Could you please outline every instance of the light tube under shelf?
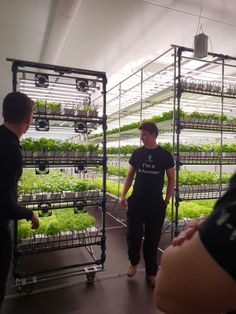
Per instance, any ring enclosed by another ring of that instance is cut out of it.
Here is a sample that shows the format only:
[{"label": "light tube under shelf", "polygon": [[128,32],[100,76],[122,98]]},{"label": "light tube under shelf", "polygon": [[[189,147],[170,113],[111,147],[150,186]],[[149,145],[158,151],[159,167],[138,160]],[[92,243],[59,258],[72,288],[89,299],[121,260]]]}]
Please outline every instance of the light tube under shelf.
[{"label": "light tube under shelf", "polygon": [[20,86],[19,90],[23,92],[33,92],[39,94],[45,94],[43,93],[49,94],[64,95],[68,95],[78,97],[84,98],[89,97],[89,95],[79,94],[75,92],[61,91],[55,91],[52,89],[45,89],[25,87]]}]

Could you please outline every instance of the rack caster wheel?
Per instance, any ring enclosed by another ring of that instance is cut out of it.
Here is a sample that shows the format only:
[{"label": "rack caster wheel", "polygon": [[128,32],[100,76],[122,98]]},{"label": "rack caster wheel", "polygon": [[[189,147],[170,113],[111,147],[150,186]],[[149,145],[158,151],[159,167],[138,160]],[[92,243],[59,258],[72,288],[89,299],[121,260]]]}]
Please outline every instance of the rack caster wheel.
[{"label": "rack caster wheel", "polygon": [[27,294],[33,293],[32,292],[34,289],[34,285],[33,284],[29,284],[29,285],[22,286],[21,288],[22,290],[21,291]]},{"label": "rack caster wheel", "polygon": [[17,288],[17,292],[20,293],[24,292],[23,291],[23,290],[22,286],[18,286]]},{"label": "rack caster wheel", "polygon": [[93,283],[95,278],[95,272],[91,272],[86,274],[87,282],[89,283]]}]

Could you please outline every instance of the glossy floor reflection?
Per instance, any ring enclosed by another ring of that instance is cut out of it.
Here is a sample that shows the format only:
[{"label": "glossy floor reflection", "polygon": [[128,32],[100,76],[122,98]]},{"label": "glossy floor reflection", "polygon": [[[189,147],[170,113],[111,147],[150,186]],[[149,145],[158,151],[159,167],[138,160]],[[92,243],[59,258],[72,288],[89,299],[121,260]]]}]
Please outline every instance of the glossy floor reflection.
[{"label": "glossy floor reflection", "polygon": [[[87,282],[85,276],[71,277],[62,282],[53,282],[43,287],[35,287],[31,294],[20,294],[9,286],[8,295],[4,303],[1,314],[32,314],[42,314],[46,313],[55,314],[90,314],[94,313],[113,314],[143,314],[145,313],[154,314],[162,313],[156,309],[153,300],[153,288],[149,286],[145,279],[145,274],[142,260],[139,265],[137,274],[131,279],[127,278],[126,271],[128,265],[126,241],[126,228],[108,215],[107,220],[107,249],[106,253],[107,257],[105,265],[105,271],[96,274],[95,281],[91,284]],[[170,234],[166,231],[162,237],[160,247],[164,249],[170,241]],[[99,214],[96,221],[99,225]],[[95,250],[100,251],[98,246]],[[75,250],[74,255],[79,253]],[[63,254],[67,254],[65,249]],[[59,252],[61,258],[62,252]],[[97,213],[93,212],[94,216]],[[70,252],[71,256],[74,253]],[[160,258],[160,253],[157,257]]]}]

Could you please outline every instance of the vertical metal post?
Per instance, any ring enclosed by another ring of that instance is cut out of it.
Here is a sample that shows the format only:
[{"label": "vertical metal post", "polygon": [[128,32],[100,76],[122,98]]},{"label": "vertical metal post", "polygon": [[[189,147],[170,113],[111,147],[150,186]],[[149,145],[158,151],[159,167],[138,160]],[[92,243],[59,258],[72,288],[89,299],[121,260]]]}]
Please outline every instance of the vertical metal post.
[{"label": "vertical metal post", "polygon": [[106,252],[106,182],[107,164],[106,143],[106,135],[107,125],[106,104],[106,89],[107,79],[104,75],[102,84],[103,88],[103,121],[102,125],[103,133],[103,174],[102,191],[103,195],[102,200],[102,229],[101,250],[101,256],[102,268],[104,268],[104,264],[106,257],[105,250]]},{"label": "vertical metal post", "polygon": [[224,79],[225,61],[223,57],[222,62],[222,69],[221,76],[222,74],[221,89],[221,115],[220,132],[220,155],[219,180],[219,198],[221,197],[222,193],[222,163],[223,155],[222,151],[223,141],[223,123],[224,105],[224,90],[225,88],[224,83]]},{"label": "vertical metal post", "polygon": [[118,121],[119,125],[119,129],[118,146],[119,151],[118,156],[118,198],[120,195],[120,183],[121,179],[120,174],[120,166],[121,168],[120,161],[120,155],[121,139],[121,129],[120,131],[121,125],[121,84],[123,83],[120,83],[119,86],[119,123]]},{"label": "vertical metal post", "polygon": [[13,62],[12,67],[12,88],[13,92],[16,92],[17,90],[17,78],[18,64],[15,62]]},{"label": "vertical metal post", "polygon": [[176,136],[176,182],[175,203],[175,235],[177,235],[179,231],[178,228],[178,215],[180,198],[179,193],[179,181],[180,161],[179,147],[180,143],[180,128],[181,130],[180,121],[180,108],[182,91],[181,80],[181,63],[182,51],[182,47],[179,47],[177,53],[177,63],[178,67],[177,80],[177,101],[176,122],[175,128]]},{"label": "vertical metal post", "polygon": [[[142,123],[143,117],[143,68],[139,71],[141,72],[140,75],[141,73],[140,81],[141,85],[140,86],[140,124]],[[140,140],[140,146],[142,145],[141,141],[141,137]]]},{"label": "vertical metal post", "polygon": [[[177,52],[177,48],[175,45],[174,50],[174,64],[173,89],[173,112],[172,125],[173,131],[172,129],[173,134],[172,141],[172,153],[174,156],[176,147],[175,146],[175,139],[176,121],[176,91],[177,87],[176,80],[176,67],[177,57],[176,59]],[[173,239],[174,235],[174,227],[173,223],[174,219],[174,213],[175,199],[173,194],[172,198],[171,207],[171,240]]]},{"label": "vertical metal post", "polygon": [[[19,261],[18,242],[18,221],[16,220],[14,220],[12,225],[13,241],[13,269],[12,269],[14,277],[15,276],[17,276],[19,271],[18,268]],[[17,92],[17,77],[18,65],[15,61],[14,63],[13,61],[11,71],[12,69],[12,90],[13,92]]]}]

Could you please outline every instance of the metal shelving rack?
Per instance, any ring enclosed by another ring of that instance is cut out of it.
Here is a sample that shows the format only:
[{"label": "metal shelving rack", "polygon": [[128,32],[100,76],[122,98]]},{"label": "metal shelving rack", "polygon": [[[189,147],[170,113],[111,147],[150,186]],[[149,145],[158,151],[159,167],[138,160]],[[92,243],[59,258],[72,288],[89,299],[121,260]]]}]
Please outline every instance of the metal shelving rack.
[{"label": "metal shelving rack", "polygon": [[[108,122],[110,129],[116,129],[117,133],[107,134],[107,141],[113,142],[116,147],[127,144],[139,145],[139,133],[137,128],[124,130],[123,126],[148,118],[168,112],[173,110],[173,119],[158,122],[159,132],[158,139],[164,142],[167,140],[173,144],[173,153],[176,159],[176,175],[177,179],[176,194],[172,207],[172,228],[171,233],[178,232],[178,214],[179,202],[183,200],[194,200],[213,199],[218,197],[226,190],[226,185],[220,184],[187,185],[179,186],[179,172],[182,165],[187,167],[208,166],[212,169],[219,171],[221,178],[223,165],[229,167],[236,164],[236,152],[215,151],[210,152],[188,151],[180,152],[180,142],[185,143],[197,141],[205,144],[217,142],[222,147],[223,140],[232,137],[235,142],[236,120],[231,118],[236,117],[236,98],[235,71],[236,63],[234,58],[220,54],[209,53],[207,58],[201,59],[193,58],[193,49],[172,45],[172,47],[152,61],[145,64],[131,75],[112,88],[107,93],[107,102]],[[109,161],[119,169],[123,162],[127,162],[128,156],[116,155],[118,156],[109,156]],[[201,113],[212,114],[212,118],[192,117],[184,116],[184,112],[190,113],[197,112]],[[101,141],[101,135],[90,139],[94,143]],[[221,120],[214,117],[215,113],[222,116]],[[122,181],[119,176],[117,182],[119,193],[119,185]],[[225,119],[224,115],[227,110],[229,119]],[[131,138],[136,140],[131,142]]]},{"label": "metal shelving rack", "polygon": [[[175,234],[178,234],[178,215],[179,203],[184,200],[189,200],[212,199],[218,198],[227,190],[227,185],[222,183],[222,165],[232,165],[236,164],[236,152],[222,152],[223,136],[226,133],[236,133],[236,120],[232,112],[229,120],[224,119],[225,110],[225,106],[231,103],[235,106],[236,94],[235,77],[234,72],[236,64],[236,58],[220,54],[212,53],[208,53],[208,57],[201,60],[191,57],[193,50],[185,47],[174,46],[174,50],[176,69],[175,73],[174,86],[176,93],[174,100],[175,119],[174,123],[175,135],[175,145],[176,173],[175,206],[175,224],[174,228]],[[180,152],[180,146],[181,132],[185,129],[190,129],[200,131],[218,132],[220,145],[221,148],[219,152]],[[220,180],[218,184],[207,184],[192,186],[180,186],[179,181],[179,174],[182,165],[219,165]],[[185,117],[182,113],[182,105],[186,99],[196,101],[198,96],[203,104],[206,99],[208,104],[214,100],[218,105],[215,106],[219,113],[220,119],[214,117],[205,119],[200,117],[194,118]],[[198,68],[193,70],[186,70],[184,66],[186,62],[192,61],[198,64]]]},{"label": "metal shelving rack", "polygon": [[[105,222],[106,204],[106,130],[107,126],[106,105],[106,87],[107,81],[105,72],[101,72],[54,65],[45,64],[13,59],[6,59],[12,63],[12,83],[13,91],[21,91],[27,94],[33,99],[43,99],[63,103],[63,109],[47,112],[46,103],[44,109],[34,111],[33,120],[33,125],[38,132],[43,131],[50,133],[50,128],[55,126],[61,128],[71,127],[76,132],[86,136],[88,130],[99,124],[103,129],[102,154],[94,156],[85,154],[71,156],[68,151],[58,154],[54,152],[41,152],[35,156],[33,152],[29,154],[23,151],[23,158],[24,166],[34,168],[40,172],[53,167],[63,168],[68,167],[74,167],[81,170],[88,166],[96,166],[101,165],[103,169],[102,182],[102,191],[95,190],[86,192],[54,193],[37,193],[22,195],[19,199],[19,203],[34,210],[46,211],[51,210],[59,210],[64,208],[73,207],[75,211],[88,206],[100,206],[102,215],[102,226],[98,229],[94,227],[87,230],[70,232],[63,232],[53,236],[38,235],[19,241],[18,236],[18,222],[14,222],[13,234],[14,238],[13,245],[13,273],[15,280],[15,286],[19,289],[27,289],[31,284],[65,278],[78,275],[85,274],[89,281],[93,280],[96,272],[104,269],[106,242]],[[78,260],[75,264],[71,262],[66,265],[53,267],[42,270],[32,271],[22,270],[22,257],[43,253],[52,252],[66,249],[87,249],[88,260],[82,262]],[[102,115],[83,113],[80,106],[86,104],[90,106],[92,102],[92,95],[101,89],[102,99]],[[93,249],[96,246],[100,247],[100,256],[95,255]]]}]

